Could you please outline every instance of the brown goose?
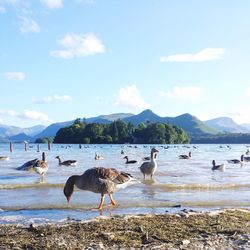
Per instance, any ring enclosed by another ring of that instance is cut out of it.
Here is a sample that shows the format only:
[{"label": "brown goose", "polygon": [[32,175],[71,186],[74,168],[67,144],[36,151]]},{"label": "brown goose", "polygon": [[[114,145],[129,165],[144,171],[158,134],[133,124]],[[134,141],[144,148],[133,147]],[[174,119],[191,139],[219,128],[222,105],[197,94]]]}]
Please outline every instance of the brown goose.
[{"label": "brown goose", "polygon": [[146,176],[146,175],[150,175],[151,177],[151,179],[157,168],[156,158],[156,154],[159,152],[156,148],[152,148],[151,153],[151,160],[147,162],[141,163],[143,164],[139,167],[144,176],[144,180]]},{"label": "brown goose", "polygon": [[84,190],[91,191],[95,193],[101,193],[101,200],[99,205],[96,209],[100,210],[102,208],[106,194],[108,194],[110,199],[110,205],[114,206],[117,204],[112,197],[112,195],[120,185],[121,184],[127,183],[135,179],[130,174],[125,172],[119,171],[113,168],[108,168],[99,167],[93,168],[87,170],[81,175],[74,175],[69,177],[64,187],[64,194],[69,202],[74,190],[74,184],[78,188]]},{"label": "brown goose", "polygon": [[34,169],[36,173],[40,174],[41,177],[44,177],[45,174],[48,170],[48,163],[46,161],[46,156],[44,151],[42,154],[42,160],[37,160],[33,166],[33,170]]},{"label": "brown goose", "polygon": [[57,159],[58,159],[59,163],[59,166],[63,166],[61,165],[68,166],[73,166],[77,164],[77,161],[75,160],[67,160],[62,162],[59,156],[54,157]]}]

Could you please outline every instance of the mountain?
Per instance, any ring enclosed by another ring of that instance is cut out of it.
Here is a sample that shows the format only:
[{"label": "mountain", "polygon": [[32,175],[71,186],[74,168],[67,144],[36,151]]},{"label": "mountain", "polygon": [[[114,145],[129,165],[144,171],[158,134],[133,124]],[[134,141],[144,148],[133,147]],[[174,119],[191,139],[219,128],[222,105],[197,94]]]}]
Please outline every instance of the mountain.
[{"label": "mountain", "polygon": [[22,133],[24,133],[28,135],[32,136],[36,134],[41,132],[41,131],[45,129],[45,126],[41,125],[33,126],[34,127],[22,128],[14,126],[10,126],[2,124],[0,124],[0,136],[3,137],[8,137]]},{"label": "mountain", "polygon": [[123,121],[128,123],[129,122],[136,126],[143,122],[143,123],[147,124],[149,122],[153,122],[151,123],[158,122],[165,122],[165,118],[159,116],[152,112],[152,110],[148,109],[143,111],[137,115],[130,116],[123,119],[122,119]]},{"label": "mountain", "polygon": [[206,124],[222,132],[231,133],[249,133],[250,131],[249,129],[243,126],[236,123],[232,118],[226,117],[220,117],[205,121]]},{"label": "mountain", "polygon": [[175,125],[182,128],[185,132],[191,136],[201,135],[206,134],[217,134],[219,131],[207,125],[203,122],[194,116],[191,115],[187,113],[176,117],[161,117],[152,112],[152,110],[148,109],[140,113],[140,114],[128,117],[122,120],[126,122],[130,122],[133,124],[137,126],[139,124],[143,122],[144,123],[153,122],[153,123],[157,122],[168,123],[172,125]]},{"label": "mountain", "polygon": [[50,137],[54,137],[59,129],[64,127],[72,125],[74,121],[65,121],[67,122],[54,123],[45,128],[44,130],[33,137],[34,139],[35,140],[39,138]]},{"label": "mountain", "polygon": [[96,117],[88,118],[87,117],[86,122],[91,123],[110,123],[116,120],[120,119],[122,120],[128,117],[130,117],[134,115],[130,113],[114,113],[116,114],[105,115],[101,115]]},{"label": "mountain", "polygon": [[249,124],[243,123],[245,124],[239,124],[244,127],[250,131],[250,124]]},{"label": "mountain", "polygon": [[[127,123],[130,122],[136,126],[142,122],[146,124],[149,123],[161,122],[162,123],[168,123],[171,125],[175,125],[182,128],[190,137],[210,134],[212,135],[220,133],[217,129],[213,128],[200,120],[198,118],[187,113],[176,117],[163,117],[159,116],[149,109],[147,109],[136,115],[129,113],[119,113],[107,115],[102,115],[85,119],[87,123],[110,123],[115,120],[120,119]],[[54,137],[60,128],[72,125],[75,121],[68,121],[56,123],[51,124],[43,130],[38,133],[30,140],[30,136],[36,131],[41,129],[40,125],[31,128],[27,128],[26,131],[28,130],[29,134],[22,131],[18,132],[17,127],[13,127],[17,133],[13,134],[9,132],[8,136],[6,136],[6,130],[2,131],[0,126],[0,136],[4,137],[8,137],[12,140],[18,140],[22,141],[25,140],[29,141],[33,140],[34,141],[39,138],[50,137]],[[15,137],[11,136],[15,135]]]},{"label": "mountain", "polygon": [[218,130],[206,124],[200,120],[198,118],[187,113],[176,117],[171,118],[167,118],[167,122],[173,125],[175,125],[182,128],[185,132],[191,136],[194,136],[208,134],[218,134],[219,132]]},{"label": "mountain", "polygon": [[33,137],[29,136],[28,135],[24,133],[21,133],[13,136],[11,136],[7,139],[9,139],[9,141],[16,142],[21,142],[26,141],[28,142],[33,141]]}]

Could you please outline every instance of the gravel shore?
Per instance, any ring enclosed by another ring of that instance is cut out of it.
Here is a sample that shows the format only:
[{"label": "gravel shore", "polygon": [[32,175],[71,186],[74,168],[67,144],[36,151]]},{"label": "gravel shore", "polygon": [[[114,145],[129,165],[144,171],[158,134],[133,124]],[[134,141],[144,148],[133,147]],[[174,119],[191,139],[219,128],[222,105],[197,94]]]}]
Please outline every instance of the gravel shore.
[{"label": "gravel shore", "polygon": [[178,214],[128,216],[123,216],[108,218],[99,218],[88,221],[69,222],[64,224],[50,225],[30,225],[28,228],[21,225],[0,225],[0,249],[73,249],[207,249],[211,250],[220,249],[250,249],[250,210],[237,209],[206,213],[196,213],[185,210]]}]

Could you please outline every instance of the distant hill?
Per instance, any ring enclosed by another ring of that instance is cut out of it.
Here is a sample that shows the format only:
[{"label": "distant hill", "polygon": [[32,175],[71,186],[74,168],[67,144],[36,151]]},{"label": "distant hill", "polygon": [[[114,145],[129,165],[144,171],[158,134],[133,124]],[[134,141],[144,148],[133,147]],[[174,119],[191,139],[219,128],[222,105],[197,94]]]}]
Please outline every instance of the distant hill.
[{"label": "distant hill", "polygon": [[59,129],[64,127],[72,125],[74,121],[65,121],[67,122],[55,123],[54,123],[50,125],[41,132],[34,136],[33,139],[35,140],[39,138],[50,137],[54,137]]},{"label": "distant hill", "polygon": [[219,133],[220,132],[216,129],[206,124],[200,120],[198,118],[187,113],[176,117],[171,118],[167,118],[167,121],[171,124],[181,127],[185,132],[191,136],[195,136],[205,134],[210,134],[214,135]]},{"label": "distant hill", "polygon": [[38,125],[31,127],[26,128],[22,128],[14,126],[4,125],[5,124],[0,124],[0,136],[3,137],[8,137],[22,133],[26,133],[24,134],[32,136],[39,133],[46,128],[44,125]]},{"label": "distant hill", "polygon": [[222,132],[231,133],[249,133],[250,131],[249,129],[243,126],[236,123],[232,118],[226,117],[220,117],[205,121],[206,124]]},{"label": "distant hill", "polygon": [[[118,113],[107,115],[102,115],[85,119],[87,123],[98,123],[109,124],[115,120],[120,119],[126,122],[130,122],[136,126],[142,122],[146,124],[149,123],[161,122],[162,123],[168,123],[171,125],[175,125],[182,128],[190,137],[205,135],[214,135],[220,133],[217,129],[212,127],[198,119],[198,118],[187,113],[176,117],[163,117],[159,116],[149,109],[147,109],[136,115],[129,113]],[[39,125],[31,128],[27,128],[29,133],[25,133],[23,130],[19,131],[18,129],[15,130],[16,134],[10,133],[6,136],[6,132],[5,128],[2,128],[2,135],[0,126],[0,136],[4,137],[17,136],[15,137],[11,137],[11,140],[17,139],[22,140],[32,140],[34,141],[39,138],[50,137],[54,137],[60,128],[72,125],[74,122],[74,120],[70,121],[55,123],[50,125],[41,131],[40,132],[41,126]],[[32,132],[33,139],[28,139]],[[39,131],[39,132],[35,134],[35,131]],[[12,128],[17,128],[16,126]]]},{"label": "distant hill", "polygon": [[161,117],[152,112],[150,109],[147,109],[140,113],[140,114],[129,117],[122,119],[126,122],[130,122],[136,126],[141,123],[145,123],[145,124],[149,122],[153,123],[157,122],[168,123],[172,125],[175,125],[182,128],[189,136],[193,136],[205,134],[217,134],[219,131],[211,127],[210,127],[196,117],[189,114],[185,114],[175,117]]},{"label": "distant hill", "polygon": [[7,139],[9,139],[9,141],[16,142],[21,142],[26,141],[28,142],[33,141],[33,137],[29,136],[24,133],[21,133],[13,136],[11,136]]},{"label": "distant hill", "polygon": [[250,131],[250,124],[249,124],[243,123],[245,124],[239,124],[244,127]]},{"label": "distant hill", "polygon": [[129,122],[136,126],[143,122],[143,123],[147,124],[149,122],[153,123],[158,122],[165,122],[165,118],[159,116],[152,112],[152,110],[148,109],[143,111],[137,115],[130,116],[123,119],[122,119],[123,121],[128,123]]}]

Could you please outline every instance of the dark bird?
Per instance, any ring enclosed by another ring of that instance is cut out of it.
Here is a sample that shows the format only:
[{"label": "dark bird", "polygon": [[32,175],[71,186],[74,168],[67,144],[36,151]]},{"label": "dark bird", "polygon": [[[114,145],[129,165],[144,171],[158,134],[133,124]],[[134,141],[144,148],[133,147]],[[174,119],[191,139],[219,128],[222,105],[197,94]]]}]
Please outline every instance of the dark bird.
[{"label": "dark bird", "polygon": [[190,159],[191,157],[191,150],[188,155],[179,155],[179,159]]},{"label": "dark bird", "polygon": [[224,171],[225,169],[225,164],[224,163],[219,165],[216,165],[215,160],[213,160],[212,163],[213,166],[212,167],[213,172],[215,170],[219,170]]},{"label": "dark bird", "polygon": [[238,159],[227,160],[228,163],[235,164],[242,164],[244,161],[244,155],[241,155],[240,160]]},{"label": "dark bird", "polygon": [[77,164],[77,161],[75,160],[67,160],[62,162],[59,156],[54,157],[57,159],[58,159],[59,163],[59,166],[63,166],[61,165],[68,166],[73,166]]},{"label": "dark bird", "polygon": [[21,167],[16,168],[16,170],[21,170],[26,171],[33,170],[33,166],[35,165],[38,160],[38,158],[31,160],[27,162],[20,166]]},{"label": "dark bird", "polygon": [[138,162],[135,160],[128,160],[128,156],[126,156],[122,159],[126,159],[125,165],[126,164],[134,164]]},{"label": "dark bird", "polygon": [[146,176],[146,175],[150,175],[152,180],[153,175],[155,172],[157,168],[156,158],[156,154],[160,151],[155,148],[152,148],[151,151],[151,160],[146,162],[142,163],[143,164],[139,167],[141,172],[142,172],[144,176],[144,180]]},{"label": "dark bird", "polygon": [[64,194],[69,202],[74,190],[74,185],[81,190],[85,190],[101,194],[101,200],[99,206],[95,209],[102,209],[103,203],[104,203],[105,195],[108,194],[110,199],[110,205],[115,206],[116,204],[115,200],[113,199],[112,195],[118,188],[123,186],[123,184],[127,184],[133,180],[135,180],[130,174],[125,172],[119,171],[113,168],[107,168],[100,167],[96,168],[92,168],[87,170],[81,175],[74,175],[69,177],[64,187]]}]

